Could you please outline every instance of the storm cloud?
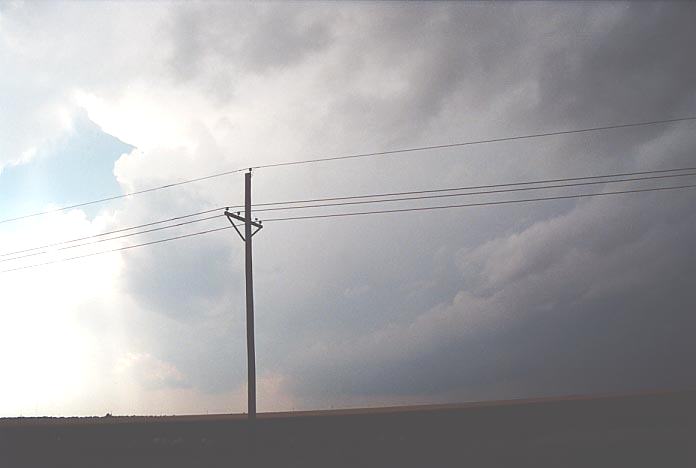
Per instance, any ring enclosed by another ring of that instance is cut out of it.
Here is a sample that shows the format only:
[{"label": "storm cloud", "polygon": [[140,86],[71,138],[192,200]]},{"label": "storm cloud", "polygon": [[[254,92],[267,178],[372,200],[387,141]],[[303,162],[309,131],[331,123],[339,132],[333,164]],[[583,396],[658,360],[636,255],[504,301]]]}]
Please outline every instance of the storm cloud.
[{"label": "storm cloud", "polygon": [[[82,47],[83,57],[65,59],[78,64],[42,104],[72,93],[96,125],[134,148],[115,162],[114,175],[124,192],[215,172],[273,162],[431,144],[688,116],[696,111],[696,66],[688,48],[696,42],[696,7],[686,3],[362,3],[176,4],[150,6],[135,28],[128,21],[142,6],[135,4],[109,11],[90,5],[95,21],[110,24],[113,37],[140,37],[140,47],[122,47],[113,38],[99,43],[117,52],[113,63],[91,70],[83,65],[109,52]],[[254,239],[258,370],[262,383],[261,410],[469,400],[694,387],[696,378],[688,363],[695,352],[696,217],[692,190],[501,206],[288,222],[269,222]],[[240,240],[230,231],[122,254],[112,281],[117,286],[112,305],[91,298],[89,308],[128,312],[129,322],[120,324],[126,361],[144,389],[186,390],[187,405],[172,402],[171,408],[200,411],[214,398],[242,392],[245,377],[243,258]],[[254,171],[254,198],[258,202],[460,186],[694,166],[696,145],[691,121],[672,124]],[[234,175],[129,199],[104,211],[105,229],[241,202],[242,179]],[[19,31],[33,24],[23,9],[0,12],[0,26]],[[526,194],[532,196],[619,190],[635,185],[617,184]],[[19,161],[27,143],[9,139],[8,156],[0,155],[0,164]],[[454,203],[511,199],[511,194],[456,198]],[[645,181],[641,187],[694,182],[686,177],[670,181]],[[222,217],[198,225],[202,229],[226,226]],[[439,202],[394,203],[389,207],[432,206]],[[53,66],[32,64],[50,77],[59,78]],[[28,123],[39,107],[27,104],[22,112]],[[81,16],[67,16],[63,24],[78,23]]]}]

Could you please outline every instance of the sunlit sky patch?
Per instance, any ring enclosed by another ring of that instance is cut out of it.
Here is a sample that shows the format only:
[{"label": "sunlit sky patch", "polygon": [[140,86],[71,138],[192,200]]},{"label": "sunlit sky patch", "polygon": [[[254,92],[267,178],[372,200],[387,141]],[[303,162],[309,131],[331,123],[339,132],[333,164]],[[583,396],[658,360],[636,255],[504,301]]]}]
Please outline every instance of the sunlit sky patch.
[{"label": "sunlit sky patch", "polygon": [[[7,166],[0,174],[0,211],[5,219],[43,210],[51,206],[59,207],[78,203],[85,200],[104,198],[123,193],[113,173],[113,164],[123,154],[132,151],[133,147],[104,132],[88,118],[83,110],[72,119],[72,129],[55,141],[43,147],[26,163]],[[100,207],[84,208],[88,216],[93,216]]]}]

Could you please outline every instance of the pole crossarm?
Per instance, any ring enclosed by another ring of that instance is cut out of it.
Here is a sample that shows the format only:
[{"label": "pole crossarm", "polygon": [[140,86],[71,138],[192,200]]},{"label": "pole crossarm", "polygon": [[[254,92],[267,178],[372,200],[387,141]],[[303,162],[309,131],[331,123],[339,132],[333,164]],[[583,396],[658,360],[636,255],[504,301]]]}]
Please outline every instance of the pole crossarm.
[{"label": "pole crossarm", "polygon": [[[246,241],[246,239],[232,219],[235,219],[245,224],[247,223],[247,219],[239,215],[240,214],[230,212],[228,207],[224,213],[224,214],[230,222],[243,241]],[[248,223],[257,229],[251,233],[251,236],[255,235],[263,226],[260,222],[253,221],[249,220]]]}]

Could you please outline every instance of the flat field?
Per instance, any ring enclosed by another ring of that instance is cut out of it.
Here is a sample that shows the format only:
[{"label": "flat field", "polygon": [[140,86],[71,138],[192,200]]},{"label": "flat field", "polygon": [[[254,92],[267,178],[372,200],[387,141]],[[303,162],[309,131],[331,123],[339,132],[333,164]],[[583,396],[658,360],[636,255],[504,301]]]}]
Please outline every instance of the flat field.
[{"label": "flat field", "polygon": [[399,467],[403,466],[444,467],[454,466],[607,467],[696,467],[696,391],[621,396],[583,397],[487,402],[451,405],[261,414],[252,431],[244,415],[72,418],[20,418],[0,419],[0,467],[232,467],[236,466],[313,467]]}]

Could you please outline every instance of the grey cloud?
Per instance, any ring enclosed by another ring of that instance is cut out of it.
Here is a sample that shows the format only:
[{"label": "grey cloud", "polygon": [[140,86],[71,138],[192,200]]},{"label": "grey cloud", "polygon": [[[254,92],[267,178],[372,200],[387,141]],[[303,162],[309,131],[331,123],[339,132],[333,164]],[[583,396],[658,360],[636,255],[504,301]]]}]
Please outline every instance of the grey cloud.
[{"label": "grey cloud", "polygon": [[[335,99],[335,114],[353,125],[351,135],[367,127],[371,134],[398,135],[402,140],[431,131],[432,124],[449,103],[458,102],[460,114],[471,115],[465,125],[486,118],[491,106],[526,83],[535,96],[526,96],[508,109],[506,119],[517,120],[527,129],[568,127],[678,116],[689,113],[695,99],[693,85],[696,69],[685,45],[695,41],[692,24],[696,15],[694,6],[647,3],[627,6],[532,5],[464,6],[455,4],[440,8],[414,4],[406,8],[385,8],[374,13],[381,21],[357,26],[353,41],[357,44],[342,56],[331,76],[344,78],[335,83],[342,91]],[[627,134],[636,142],[649,141],[664,130],[659,128],[614,135],[602,135],[594,151],[620,159]],[[393,70],[406,87],[396,95],[375,96],[355,87],[355,79],[364,73],[378,86]],[[574,154],[581,152],[588,139],[581,139],[566,148]],[[349,72],[340,72],[346,63],[352,64]]]},{"label": "grey cloud", "polygon": [[[164,315],[177,321],[194,322],[209,316],[216,316],[230,297],[241,293],[243,288],[238,281],[243,273],[239,249],[234,248],[232,232],[224,232],[180,241],[174,244],[164,244],[146,249],[133,249],[125,255],[126,262],[121,277],[121,287],[134,299],[150,311]],[[115,221],[120,225],[135,225],[155,219],[167,219],[171,216],[198,212],[205,208],[223,205],[219,199],[216,204],[211,203],[205,194],[199,193],[200,187],[189,187],[180,189],[176,194],[166,190],[149,194],[145,203],[130,199],[124,202]],[[140,240],[144,242],[227,226],[230,225],[220,211],[177,220],[172,224],[185,223],[205,218],[218,217],[167,230],[150,233]],[[187,159],[190,155],[184,151],[164,151],[160,154],[164,160],[176,158]],[[151,187],[160,181],[157,174],[151,174],[152,179],[143,186]],[[217,148],[203,147],[214,155]]]},{"label": "grey cloud", "polygon": [[184,8],[174,13],[169,28],[174,45],[169,64],[181,80],[195,80],[199,78],[216,98],[228,98],[233,94],[235,82],[241,75],[272,73],[281,68],[295,66],[310,55],[328,46],[332,39],[326,21],[328,17],[313,14],[313,10],[292,5],[256,6],[232,4],[214,4],[209,6]]},{"label": "grey cloud", "polygon": [[[290,367],[290,390],[311,400],[336,401],[349,394],[386,395],[402,392],[423,393],[432,397],[458,391],[457,395],[478,398],[612,390],[693,385],[685,370],[687,356],[693,353],[684,330],[694,329],[687,310],[695,303],[683,280],[675,281],[673,275],[692,279],[693,217],[680,221],[688,204],[666,211],[660,203],[672,203],[673,197],[640,198],[653,202],[643,205],[624,202],[635,209],[623,214],[623,201],[609,203],[616,209],[573,213],[573,223],[561,216],[572,204],[556,214],[543,209],[533,217],[540,222],[525,232],[536,248],[530,252],[528,243],[505,238],[512,245],[496,258],[499,242],[477,250],[479,256],[467,260],[487,263],[498,257],[500,266],[492,272],[479,271],[460,278],[437,273],[421,255],[412,255],[409,268],[424,284],[434,278],[445,286],[416,306],[401,299],[403,290],[391,289],[388,300],[382,302],[375,297],[343,305],[331,291],[322,297],[302,300],[307,315],[294,317],[310,331],[294,346],[313,346],[315,351],[302,351],[281,362]],[[587,123],[679,115],[694,93],[693,80],[683,80],[683,36],[692,30],[676,16],[690,17],[690,10],[658,8],[660,14],[648,20],[636,21],[646,11],[613,11],[608,20],[599,21],[604,7],[589,12],[575,8],[553,8],[555,26],[536,34],[522,28],[518,40],[533,38],[529,47],[539,46],[537,56],[519,48],[520,60],[528,59],[527,68],[514,69],[515,60],[497,56],[498,71],[471,81],[487,83],[472,88],[483,96],[507,91],[496,78],[509,74],[517,80],[539,79],[539,99],[535,107],[517,108],[511,117],[529,115],[524,124],[537,129],[555,122],[569,126]],[[680,132],[662,128],[570,139],[549,151],[542,151],[537,161],[547,158],[545,170],[574,168],[577,173],[595,173],[616,168],[687,165],[693,161],[693,141],[685,125]],[[391,317],[391,326],[408,328],[413,317],[440,302],[452,301],[459,290],[486,296],[504,291],[507,301],[477,312],[498,315],[500,306],[517,320],[493,332],[478,329],[474,336],[465,323],[450,324],[444,336],[438,334],[416,351],[397,358],[393,356],[401,341],[362,349],[364,332],[378,336],[390,327],[389,321],[376,323],[366,316]],[[398,123],[399,112],[409,116],[408,106],[381,106],[373,103],[354,112],[339,107],[338,115],[356,118],[356,128],[348,134],[358,134],[359,121],[376,131],[409,128]],[[385,245],[400,243],[392,231],[369,239],[380,246],[354,259],[356,265],[386,264],[397,254]],[[356,267],[354,280],[342,279],[349,284],[381,284],[382,291],[404,282],[386,269],[374,277]],[[606,39],[623,33],[622,49],[635,55],[635,70],[621,68],[621,55],[611,51]],[[651,253],[631,252],[642,264],[618,254],[645,237],[648,230],[655,239]],[[464,229],[445,222],[451,245],[469,238]],[[641,76],[650,86],[625,87],[631,73]],[[611,284],[623,284],[625,289],[591,294]],[[654,294],[659,289],[670,301],[670,306],[660,305]],[[436,80],[423,86],[425,91],[441,92]],[[587,268],[578,274],[571,260],[577,257]],[[334,242],[360,250],[360,245],[340,238]],[[534,162],[525,150],[511,167],[520,165],[519,160]],[[584,27],[589,30],[582,43],[573,43]],[[358,320],[368,324],[358,332],[349,332]],[[603,90],[579,85],[586,82],[602,83]],[[438,110],[414,114],[425,121]],[[661,30],[662,39],[655,45],[652,30]],[[502,274],[514,265],[519,254],[523,259],[510,274]],[[314,322],[321,320],[332,331],[320,330]],[[434,61],[441,57],[435,46],[429,50]],[[598,225],[605,227],[601,235],[591,235]],[[524,323],[528,320],[538,326],[540,334]],[[405,95],[417,100],[417,87]],[[600,58],[615,63],[603,68]],[[573,60],[583,64],[574,68],[566,62]],[[645,101],[643,113],[634,106]],[[660,75],[675,77],[660,83]],[[320,282],[330,291],[332,281]],[[592,335],[593,327],[601,328],[596,337]],[[428,69],[415,67],[425,77]],[[333,317],[344,316],[345,325]],[[643,272],[642,278],[627,272]],[[546,322],[536,317],[543,311]],[[650,143],[664,139],[663,145]],[[641,154],[648,147],[652,154]],[[460,89],[462,81],[451,88]]]},{"label": "grey cloud", "polygon": [[[696,78],[696,64],[690,59],[688,45],[696,41],[696,32],[691,26],[696,18],[695,5],[645,2],[622,5],[615,21],[607,23],[597,19],[596,25],[583,42],[573,43],[574,36],[569,34],[566,41],[547,57],[540,78],[540,84],[544,90],[542,105],[544,110],[560,117],[581,120],[591,117],[607,121],[624,120],[627,115],[638,121],[650,119],[657,115],[669,117],[677,113],[692,110],[695,97],[693,83]],[[563,26],[570,30],[579,28],[567,23]],[[601,8],[594,15],[601,15]]]},{"label": "grey cloud", "polygon": [[[682,387],[696,384],[687,362],[695,350],[690,336],[695,324],[692,312],[696,299],[689,285],[696,279],[693,244],[696,217],[682,218],[685,203],[676,202],[648,226],[635,225],[636,217],[655,217],[662,200],[645,197],[639,200],[587,204],[546,226],[535,226],[509,237],[501,237],[466,254],[460,263],[483,265],[477,269],[464,269],[461,277],[449,279],[461,283],[469,276],[482,276],[482,286],[464,290],[448,305],[438,306],[416,320],[405,320],[391,331],[388,327],[373,331],[370,337],[358,336],[322,350],[323,357],[316,356],[292,371],[303,377],[293,382],[295,394],[323,400],[330,395],[384,395],[410,393],[438,396],[455,393],[461,399],[542,395]],[[638,234],[633,239],[621,237],[625,224],[633,224]],[[508,276],[509,262],[519,263],[516,276]],[[587,216],[607,222],[590,223]],[[607,241],[614,247],[605,251]]]},{"label": "grey cloud", "polygon": [[[480,109],[514,84],[527,78],[532,63],[525,63],[525,52],[537,40],[529,29],[536,19],[532,16],[516,15],[514,8],[470,5],[466,8],[455,4],[435,5],[412,4],[375,7],[371,12],[374,18],[363,23],[356,22],[354,30],[348,34],[352,46],[342,48],[340,57],[327,72],[328,83],[340,90],[333,103],[334,113],[353,125],[352,132],[359,133],[361,128],[368,128],[370,134],[392,135],[390,143],[421,134],[451,100],[459,98],[462,105],[474,109]],[[393,87],[394,91],[380,94],[372,89],[380,90]],[[497,20],[504,28],[491,27]]]},{"label": "grey cloud", "polygon": [[[694,269],[694,220],[687,193],[621,197],[610,201],[564,202],[419,215],[295,224],[268,224],[255,243],[259,372],[283,375],[286,390],[309,406],[398,395],[418,395],[427,400],[506,397],[692,385],[687,360],[695,352],[691,343]],[[341,6],[335,15],[320,7],[291,7],[285,23],[276,12],[206,5],[180,11],[173,23],[174,52],[170,63],[181,79],[220,97],[214,83],[231,83],[245,70],[271,83],[284,71],[315,67],[317,119],[301,138],[319,148],[385,147],[439,137],[453,139],[488,125],[510,133],[669,117],[688,111],[694,95],[693,65],[684,56],[693,37],[691,5],[429,4]],[[597,173],[693,163],[694,141],[686,125],[518,143],[398,160],[364,161],[362,166],[339,166],[260,173],[255,188],[267,200],[298,195],[355,193],[393,184],[394,189]],[[223,242],[183,247],[172,254],[150,253],[127,261],[128,290],[138,302],[178,322],[189,310],[223,310],[229,300],[241,315],[241,256],[228,254]],[[218,389],[241,382],[243,349],[237,322],[214,336],[211,322],[193,331],[159,331],[151,336],[161,355],[183,367],[201,388]],[[168,343],[187,343],[185,352]],[[205,344],[195,340],[196,332],[206,337]]]},{"label": "grey cloud", "polygon": [[[242,384],[244,375],[243,265],[239,243],[234,231],[221,232],[144,249],[135,249],[124,255],[124,267],[119,278],[121,291],[136,305],[129,325],[130,341],[139,353],[146,353],[182,372],[175,386],[192,387],[199,391],[214,393],[228,391]],[[130,225],[183,213],[193,213],[206,205],[205,198],[194,187],[174,197],[168,192],[152,193],[146,203],[130,200],[121,209],[119,223]],[[210,229],[228,226],[227,220],[220,214],[219,218],[170,230],[150,234],[143,242]],[[152,384],[145,379],[141,382],[146,386]]]},{"label": "grey cloud", "polygon": [[[323,92],[332,94],[332,114],[341,116],[342,125],[352,124],[351,135],[361,125],[369,125],[372,133],[386,133],[407,136],[440,113],[445,102],[462,89],[467,89],[466,101],[469,106],[478,107],[491,100],[499,92],[526,78],[531,69],[529,50],[539,45],[540,38],[530,34],[539,19],[533,15],[518,14],[514,8],[473,5],[405,4],[395,5],[342,5],[336,8],[296,5],[270,8],[241,8],[237,5],[185,9],[173,15],[170,31],[174,44],[170,64],[183,80],[199,80],[218,97],[229,97],[239,77],[250,72],[271,77],[281,69],[295,67],[304,61],[313,66],[321,64],[316,87]],[[398,88],[395,94],[373,92],[392,85]],[[491,27],[498,20],[505,28]]]},{"label": "grey cloud", "polygon": [[[233,277],[233,259],[229,246],[225,243],[215,240],[202,245],[182,244],[175,249],[142,251],[134,254],[128,264],[129,268],[124,272],[125,286],[134,298],[151,310],[184,320],[193,320],[215,309],[217,304],[228,298],[232,291],[239,292],[239,288],[229,284],[227,278]],[[205,272],[201,274],[191,274],[196,271]],[[171,285],[179,285],[175,289]]]}]

